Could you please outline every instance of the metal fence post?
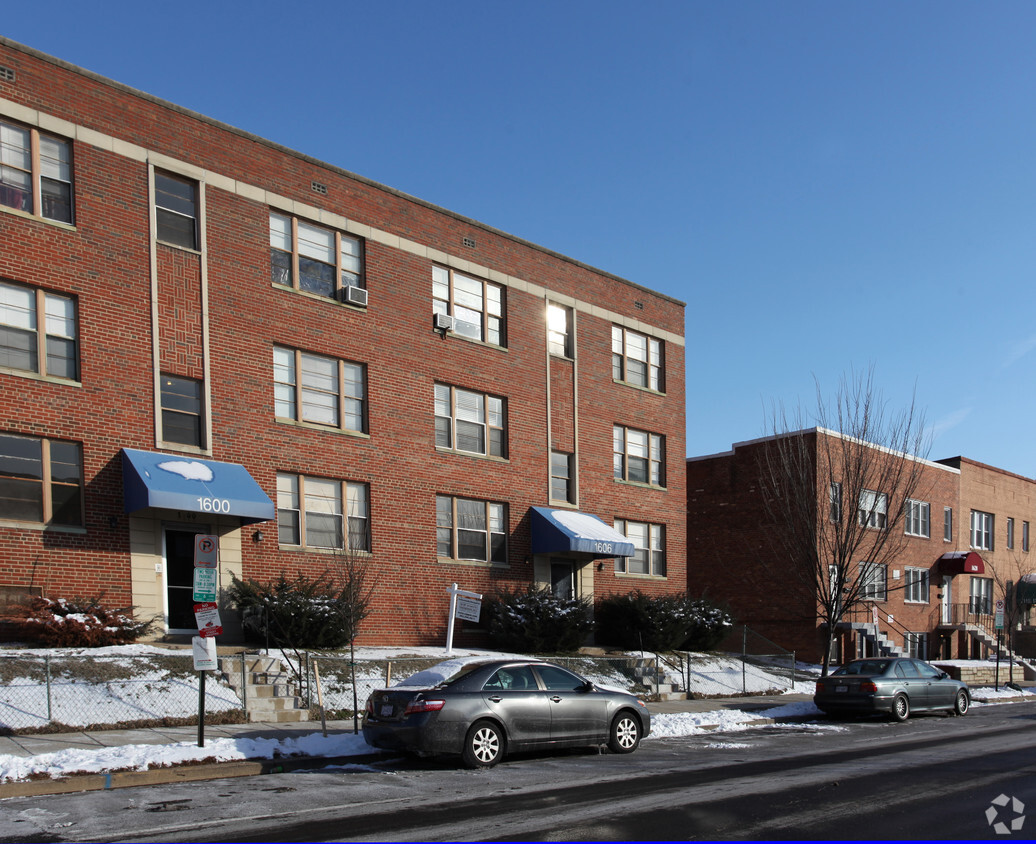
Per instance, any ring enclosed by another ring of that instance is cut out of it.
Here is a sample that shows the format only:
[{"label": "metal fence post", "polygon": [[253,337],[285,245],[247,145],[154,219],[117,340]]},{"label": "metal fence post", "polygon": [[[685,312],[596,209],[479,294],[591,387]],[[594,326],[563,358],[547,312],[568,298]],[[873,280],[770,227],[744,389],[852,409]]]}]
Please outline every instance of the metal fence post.
[{"label": "metal fence post", "polygon": [[247,689],[248,687],[246,667],[246,655],[243,650],[240,655],[241,663],[240,667],[241,685],[241,697],[242,707],[245,713],[247,713]]},{"label": "metal fence post", "polygon": [[790,657],[790,689],[794,692],[795,684],[795,668],[796,660],[795,651],[792,651]]},{"label": "metal fence post", "polygon": [[46,696],[47,706],[47,720],[49,724],[52,720],[52,701],[51,678],[51,669],[50,656],[48,653],[45,657]]}]

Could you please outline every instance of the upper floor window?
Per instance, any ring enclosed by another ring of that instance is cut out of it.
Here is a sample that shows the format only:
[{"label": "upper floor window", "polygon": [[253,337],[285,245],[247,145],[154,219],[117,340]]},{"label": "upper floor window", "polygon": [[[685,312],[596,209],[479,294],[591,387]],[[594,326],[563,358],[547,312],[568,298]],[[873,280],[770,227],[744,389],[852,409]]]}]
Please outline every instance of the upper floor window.
[{"label": "upper floor window", "polygon": [[198,185],[195,181],[156,170],[154,175],[155,189],[156,235],[158,240],[188,249],[197,250],[199,242],[198,231]]},{"label": "upper floor window", "polygon": [[1015,544],[1014,537],[1014,518],[1008,516],[1006,526],[1006,547],[1009,549],[1013,549]]},{"label": "upper floor window", "polygon": [[357,432],[366,432],[366,372],[362,364],[333,359],[287,348],[274,347],[275,415],[279,418],[330,426]]},{"label": "upper floor window", "polygon": [[906,567],[904,573],[904,601],[929,603],[929,571],[925,569]]},{"label": "upper floor window", "polygon": [[466,390],[437,383],[434,388],[435,425],[436,446],[471,453],[501,457],[507,457],[506,428],[506,401],[502,398]]},{"label": "upper floor window", "polygon": [[574,476],[573,469],[574,455],[567,452],[551,452],[551,481],[550,496],[552,501],[575,503],[574,488]]},{"label": "upper floor window", "polygon": [[876,564],[864,561],[860,566],[860,599],[883,601],[887,599],[887,566],[883,564]]},{"label": "upper floor window", "polygon": [[613,428],[613,474],[616,479],[659,486],[663,486],[665,482],[664,471],[664,438],[660,435],[621,426],[616,424]]},{"label": "upper floor window", "polygon": [[1029,551],[1029,521],[1023,521],[1022,530],[1022,549],[1024,553]]},{"label": "upper floor window", "polygon": [[273,283],[325,297],[356,302],[348,293],[349,288],[363,288],[363,245],[361,239],[315,225],[291,216],[270,212],[271,275]]},{"label": "upper floor window", "polygon": [[498,563],[507,563],[507,506],[501,503],[439,495],[436,498],[436,511],[437,556],[447,558]]},{"label": "upper floor window", "polygon": [[76,307],[75,299],[0,281],[0,366],[47,376],[78,380],[78,350]]},{"label": "upper floor window", "polygon": [[659,391],[664,390],[662,347],[662,341],[617,326],[612,326],[612,367],[614,379]]},{"label": "upper floor window", "polygon": [[949,542],[953,542],[953,510],[949,507],[944,507],[944,541]]},{"label": "upper floor window", "polygon": [[569,358],[573,357],[573,344],[572,340],[573,314],[572,308],[549,302],[547,306],[548,349],[551,355]]},{"label": "upper floor window", "polygon": [[306,547],[369,552],[371,547],[369,489],[367,484],[284,473],[277,474],[278,539],[280,544]]},{"label": "upper floor window", "polygon": [[970,541],[970,547],[981,550],[993,550],[994,544],[994,516],[990,513],[971,510]]},{"label": "upper floor window", "polygon": [[614,523],[615,529],[622,533],[634,544],[635,552],[632,557],[616,557],[615,562],[615,572],[638,574],[647,574],[662,577],[666,576],[665,527],[663,525],[616,519]]},{"label": "upper floor window", "polygon": [[0,120],[0,205],[23,211],[43,218],[71,224],[73,220],[72,207],[72,172],[71,143],[42,133],[35,129],[23,127]]},{"label": "upper floor window", "polygon": [[883,529],[887,524],[887,495],[868,490],[862,490],[860,493],[858,513],[859,522],[861,526]]},{"label": "upper floor window", "polygon": [[842,516],[842,484],[839,482],[831,482],[829,486],[829,518],[831,522],[840,523]]},{"label": "upper floor window", "polygon": [[506,345],[504,298],[504,289],[499,285],[468,276],[454,270],[434,265],[432,269],[433,291],[433,312],[451,315],[454,320],[454,331],[463,336],[501,346]]},{"label": "upper floor window", "polygon": [[84,524],[82,452],[79,444],[65,441],[0,433],[0,518],[27,522],[80,527]]},{"label": "upper floor window", "polygon": [[912,536],[930,537],[930,503],[909,499],[905,503],[905,533]]},{"label": "upper floor window", "polygon": [[163,374],[161,378],[162,440],[168,443],[176,443],[200,448],[204,447],[204,430],[202,409],[202,384],[199,380]]}]

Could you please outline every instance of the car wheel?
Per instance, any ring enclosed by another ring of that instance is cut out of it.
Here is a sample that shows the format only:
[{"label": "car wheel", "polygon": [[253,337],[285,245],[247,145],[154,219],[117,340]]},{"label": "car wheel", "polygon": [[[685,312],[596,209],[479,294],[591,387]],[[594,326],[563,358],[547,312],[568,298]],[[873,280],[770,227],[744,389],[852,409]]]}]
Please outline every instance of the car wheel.
[{"label": "car wheel", "polygon": [[910,712],[910,706],[908,698],[903,694],[898,694],[893,700],[890,716],[893,721],[899,722],[903,722],[908,719]]},{"label": "car wheel", "polygon": [[641,737],[641,730],[639,720],[632,714],[628,712],[622,712],[612,721],[608,745],[612,752],[623,754],[633,752],[639,745]]},{"label": "car wheel", "polygon": [[505,751],[505,740],[502,730],[495,724],[489,721],[478,721],[470,728],[466,736],[462,755],[462,759],[466,767],[473,768],[491,767],[502,759]]},{"label": "car wheel", "polygon": [[970,699],[968,693],[961,689],[956,696],[953,711],[954,714],[958,716],[962,716],[966,714],[970,707]]}]

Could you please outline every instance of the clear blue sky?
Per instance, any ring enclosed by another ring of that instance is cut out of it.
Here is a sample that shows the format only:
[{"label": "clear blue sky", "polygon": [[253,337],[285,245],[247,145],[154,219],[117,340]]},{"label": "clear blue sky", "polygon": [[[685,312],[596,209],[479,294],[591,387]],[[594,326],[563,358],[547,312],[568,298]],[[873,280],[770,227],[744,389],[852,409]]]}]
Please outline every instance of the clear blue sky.
[{"label": "clear blue sky", "polygon": [[1036,2],[775,2],[615,2],[611,0],[380,2],[69,2],[5,3],[0,30],[7,37],[683,300],[687,303],[688,454],[707,454],[765,433],[767,406],[813,407],[815,377],[828,395],[848,369],[873,367],[877,384],[894,409],[916,398],[932,429],[931,457],[965,456],[1035,477],[1036,362]]}]

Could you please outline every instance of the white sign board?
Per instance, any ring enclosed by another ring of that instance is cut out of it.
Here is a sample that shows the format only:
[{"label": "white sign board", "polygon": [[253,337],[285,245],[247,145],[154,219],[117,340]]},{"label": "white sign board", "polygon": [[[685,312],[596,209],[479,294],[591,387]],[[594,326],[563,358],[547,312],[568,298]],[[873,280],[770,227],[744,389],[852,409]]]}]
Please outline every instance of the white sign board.
[{"label": "white sign board", "polygon": [[214,568],[218,565],[218,537],[214,535],[206,535],[200,534],[195,536],[195,544],[194,563],[195,567]]},{"label": "white sign board", "polygon": [[456,618],[473,622],[478,622],[480,617],[481,601],[476,599],[458,595],[456,606]]},{"label": "white sign board", "polygon": [[195,568],[193,572],[193,599],[195,603],[208,602],[215,602],[217,597],[217,570],[214,568]]},{"label": "white sign board", "polygon": [[216,670],[217,664],[216,643],[214,638],[192,637],[192,649],[194,669],[198,671],[209,671]]}]

